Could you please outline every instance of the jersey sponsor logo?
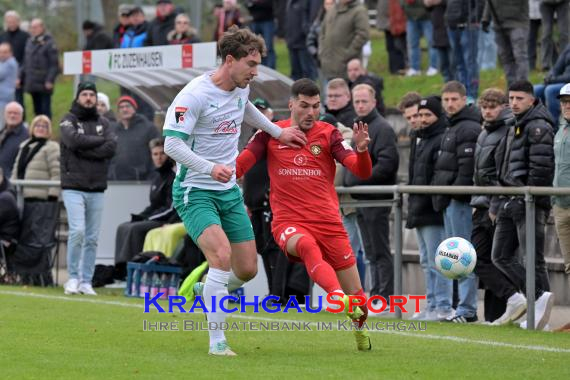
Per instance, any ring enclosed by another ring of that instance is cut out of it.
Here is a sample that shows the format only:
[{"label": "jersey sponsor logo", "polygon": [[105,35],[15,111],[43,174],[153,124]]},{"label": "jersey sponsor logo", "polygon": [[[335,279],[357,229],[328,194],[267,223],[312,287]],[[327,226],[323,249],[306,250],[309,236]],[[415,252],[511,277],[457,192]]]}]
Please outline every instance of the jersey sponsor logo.
[{"label": "jersey sponsor logo", "polygon": [[236,134],[238,133],[238,129],[237,125],[234,120],[226,120],[219,124],[214,130],[214,134]]},{"label": "jersey sponsor logo", "polygon": [[185,118],[184,119],[184,115],[187,111],[188,110],[187,107],[175,107],[175,119],[176,123],[183,123]]},{"label": "jersey sponsor logo", "polygon": [[321,176],[322,173],[320,169],[297,168],[280,168],[278,171],[278,175],[282,176],[305,177],[314,177]]},{"label": "jersey sponsor logo", "polygon": [[318,156],[322,151],[322,149],[320,145],[316,144],[312,145],[311,144],[310,149],[311,153],[315,156]]},{"label": "jersey sponsor logo", "polygon": [[[233,114],[232,112],[228,112],[221,115],[214,116],[212,119],[212,124],[218,124],[224,121],[231,119]],[[211,107],[213,106],[211,105],[210,105]]]},{"label": "jersey sponsor logo", "polygon": [[306,156],[302,154],[299,154],[295,156],[293,160],[294,164],[298,166],[305,166],[307,162],[307,158]]}]

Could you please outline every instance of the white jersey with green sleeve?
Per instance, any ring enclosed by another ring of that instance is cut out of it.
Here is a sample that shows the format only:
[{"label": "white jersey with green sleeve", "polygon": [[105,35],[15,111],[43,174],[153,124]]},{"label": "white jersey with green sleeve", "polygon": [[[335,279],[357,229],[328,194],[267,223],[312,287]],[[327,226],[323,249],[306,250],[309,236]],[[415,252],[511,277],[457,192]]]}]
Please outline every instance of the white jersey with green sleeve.
[{"label": "white jersey with green sleeve", "polygon": [[[249,91],[249,86],[243,89],[238,87],[231,91],[222,90],[213,83],[211,78],[212,72],[208,72],[192,80],[178,94],[168,109],[162,135],[181,138],[197,156],[216,164],[222,164],[235,168],[235,162],[238,155],[238,142],[241,130],[245,107],[248,101]],[[211,190],[227,190],[236,185],[235,174],[228,183],[218,182],[211,178],[210,173],[199,173],[179,164],[174,187],[190,188],[194,187]]]}]

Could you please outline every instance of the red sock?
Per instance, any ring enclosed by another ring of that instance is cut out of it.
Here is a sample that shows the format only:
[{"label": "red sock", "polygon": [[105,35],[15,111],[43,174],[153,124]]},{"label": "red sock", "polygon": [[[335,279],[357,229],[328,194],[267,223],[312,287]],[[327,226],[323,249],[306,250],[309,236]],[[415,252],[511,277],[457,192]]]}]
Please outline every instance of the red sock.
[{"label": "red sock", "polygon": [[[366,320],[368,315],[368,310],[366,304],[359,306],[364,313],[359,319],[353,320],[354,323],[357,323],[359,328],[361,328],[363,324]],[[362,288],[353,295],[356,295],[361,296],[365,298],[365,301],[367,301],[367,297]]]},{"label": "red sock", "polygon": [[336,273],[332,267],[322,259],[322,254],[314,238],[304,235],[296,242],[296,250],[299,256],[303,261],[309,275],[311,279],[328,293],[341,289],[340,285],[337,278]]}]

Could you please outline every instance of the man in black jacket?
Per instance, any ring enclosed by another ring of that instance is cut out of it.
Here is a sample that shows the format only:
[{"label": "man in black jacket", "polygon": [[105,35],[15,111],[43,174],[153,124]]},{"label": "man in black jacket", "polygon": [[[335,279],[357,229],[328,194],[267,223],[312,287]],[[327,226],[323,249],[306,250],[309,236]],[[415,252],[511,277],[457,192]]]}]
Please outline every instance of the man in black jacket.
[{"label": "man in black jacket", "polygon": [[368,73],[366,69],[364,68],[360,59],[358,58],[354,58],[347,63],[347,74],[349,85],[351,89],[357,85],[363,83],[369,84],[376,91],[376,108],[381,115],[385,116],[385,107],[382,92],[384,88],[383,79],[373,74]]},{"label": "man in black jacket", "polygon": [[[426,290],[427,306],[424,310],[413,315],[412,320],[442,320],[452,316],[452,281],[438,272],[435,266],[435,258],[438,246],[445,236],[442,212],[434,209],[430,196],[422,194],[410,194],[408,200],[408,212],[406,228],[415,228],[419,250],[421,267],[424,273]],[[441,98],[434,96],[420,99],[419,104],[415,106],[421,122],[420,127],[413,130],[411,144],[409,168],[409,185],[430,185],[434,172],[435,166],[443,135],[447,125],[447,121],[441,105]],[[407,103],[402,103],[403,107]]]},{"label": "man in black jacket", "polygon": [[30,24],[30,30],[31,36],[26,43],[24,63],[20,70],[20,77],[17,85],[23,86],[24,91],[30,93],[33,101],[34,111],[36,115],[42,114],[47,116],[51,119],[52,115],[51,110],[51,99],[53,92],[55,81],[59,71],[58,51],[54,39],[50,34],[46,32],[44,24],[41,19],[33,19]]},{"label": "man in black jacket", "polygon": [[[517,319],[526,311],[526,299],[518,291],[503,273],[493,264],[491,256],[496,217],[501,202],[499,196],[479,195],[473,195],[470,205],[475,208],[472,219],[473,227],[471,240],[477,253],[477,260],[475,272],[479,277],[482,287],[486,289],[484,306],[485,320],[497,325],[504,324]],[[498,89],[491,88],[484,91],[479,99],[479,104],[483,119],[483,130],[479,136],[475,150],[474,173],[474,186],[499,186],[495,155],[498,147],[505,138],[509,128],[515,124],[515,118],[511,110],[508,106],[508,99],[504,92]]]},{"label": "man in black jacket", "polygon": [[92,50],[113,49],[113,42],[111,37],[104,31],[103,26],[90,20],[85,20],[82,25],[82,29],[86,39],[84,50]]},{"label": "man in black jacket", "polygon": [[353,104],[351,101],[351,93],[348,85],[344,79],[340,78],[336,78],[328,82],[327,86],[326,97],[325,111],[333,116],[346,127],[352,128],[354,122],[357,116],[354,109]]},{"label": "man in black jacket", "polygon": [[276,57],[273,45],[273,41],[275,33],[275,29],[273,5],[274,0],[248,0],[246,4],[248,10],[253,19],[249,26],[252,31],[253,32],[262,36],[265,42],[267,51],[267,55],[262,58],[262,64],[275,70],[276,61]]},{"label": "man in black jacket", "polygon": [[[443,137],[438,158],[436,162],[434,176],[432,184],[438,186],[469,186],[473,185],[474,152],[477,138],[481,130],[480,121],[481,117],[479,111],[473,106],[467,106],[466,88],[458,81],[450,81],[442,88],[442,105],[448,117],[449,125]],[[472,210],[469,204],[470,195],[437,195],[433,197],[435,211],[443,211],[444,223],[446,238],[460,237],[470,241],[472,229]],[[473,272],[470,275],[459,280],[459,303],[455,315],[446,320],[459,323],[477,322],[477,277]]]},{"label": "man in black jacket", "polygon": [[109,168],[108,175],[108,180],[116,180],[145,181],[153,171],[149,146],[150,141],[160,136],[156,126],[143,115],[137,112],[138,104],[134,98],[127,95],[123,95],[117,100],[118,118],[118,122],[112,124],[113,131],[117,138],[117,148],[114,156],[111,161]]},{"label": "man in black jacket", "polygon": [[312,0],[290,0],[286,2],[285,36],[291,64],[291,78],[294,80],[305,78],[316,80],[318,75],[317,70],[316,63],[307,50],[306,39],[313,20],[311,13],[311,4]]},{"label": "man in black jacket", "polygon": [[[510,128],[504,141],[499,148],[497,166],[499,170],[499,179],[502,186],[552,186],[554,174],[553,130],[554,123],[544,105],[534,97],[532,84],[527,81],[518,81],[509,86],[509,103],[516,118],[516,125]],[[507,197],[504,206],[499,209],[492,251],[492,261],[507,277],[520,292],[526,293],[526,272],[516,252],[518,246],[522,258],[526,257],[525,203],[522,196]],[[538,195],[535,199],[535,301],[535,329],[543,329],[548,322],[554,298],[550,290],[544,257],[545,226],[550,210],[550,197]],[[520,326],[526,328],[526,321]]]},{"label": "man in black jacket", "polygon": [[[361,84],[354,87],[352,91],[353,104],[359,121],[367,123],[370,138],[369,151],[372,163],[372,176],[365,180],[360,179],[348,171],[345,171],[344,180],[345,186],[375,185],[392,185],[396,183],[399,160],[396,135],[392,128],[376,109],[374,88],[366,84]],[[361,232],[366,256],[370,264],[372,286],[370,290],[370,296],[379,295],[383,297],[388,301],[390,295],[393,295],[393,263],[389,240],[389,218],[391,207],[378,207],[376,208],[358,208],[357,213],[358,224]],[[369,195],[359,195],[353,194],[354,199],[381,199],[387,196]]]},{"label": "man in black jacket", "polygon": [[[6,29],[0,36],[0,43],[7,42],[11,45],[14,57],[18,63],[19,68],[23,67],[25,52],[25,47],[30,35],[26,32],[20,29],[20,16],[15,10],[9,10],[4,15],[4,25]],[[21,86],[16,89],[15,96],[15,100],[24,108],[24,100]]]},{"label": "man in black jacket", "polygon": [[144,43],[147,46],[168,45],[169,43],[167,37],[168,33],[174,29],[176,14],[174,5],[171,0],[158,0],[156,3],[156,17],[148,24],[147,37]]},{"label": "man in black jacket", "polygon": [[66,294],[81,294],[96,295],[91,285],[95,264],[97,243],[103,210],[103,193],[107,186],[108,161],[114,154],[116,147],[116,138],[109,125],[108,120],[97,114],[97,92],[95,84],[91,82],[84,82],[79,84],[76,97],[72,104],[70,112],[63,117],[60,123],[61,145],[61,177],[62,197],[66,208],[69,227],[67,258],[69,279],[63,288]]}]

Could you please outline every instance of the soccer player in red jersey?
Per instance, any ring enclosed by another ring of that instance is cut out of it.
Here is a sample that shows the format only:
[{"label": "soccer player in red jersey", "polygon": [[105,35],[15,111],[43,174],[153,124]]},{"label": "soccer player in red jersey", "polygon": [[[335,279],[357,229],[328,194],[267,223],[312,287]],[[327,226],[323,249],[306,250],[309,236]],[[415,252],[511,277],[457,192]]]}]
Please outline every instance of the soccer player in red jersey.
[{"label": "soccer player in red jersey", "polygon": [[[266,156],[271,184],[270,201],[273,212],[272,230],[276,241],[291,260],[303,262],[311,279],[329,293],[334,292],[344,294],[345,306],[347,298],[346,294],[364,296],[356,265],[356,261],[340,216],[338,199],[334,186],[335,160],[341,163],[357,176],[367,178],[371,175],[372,165],[367,148],[369,143],[368,126],[362,123],[354,125],[353,141],[356,146],[356,153],[344,140],[341,134],[334,126],[318,120],[321,105],[319,87],[310,79],[300,79],[293,84],[289,104],[291,118],[277,123],[281,128],[297,127],[305,133],[308,142],[302,149],[294,149],[277,141],[265,132],[258,131],[237,159],[236,173],[238,178],[242,176],[259,160]],[[362,329],[355,331],[358,350],[371,350],[371,343],[367,332]],[[367,308],[363,306],[347,314],[361,328],[367,316]]]}]

